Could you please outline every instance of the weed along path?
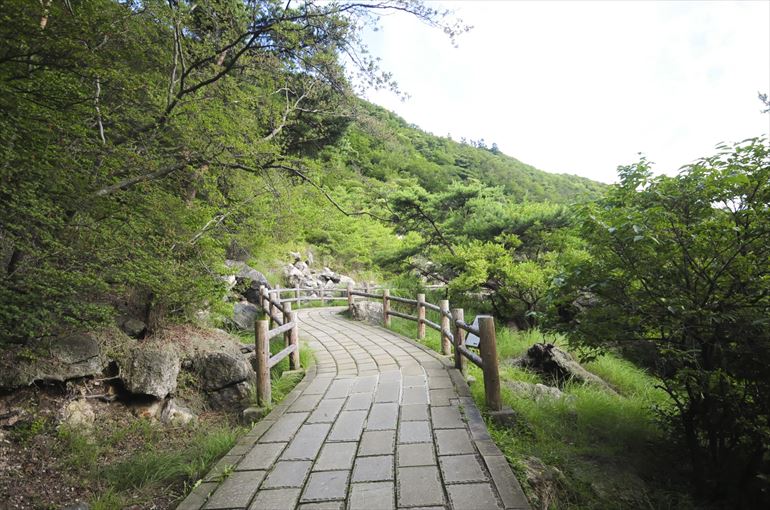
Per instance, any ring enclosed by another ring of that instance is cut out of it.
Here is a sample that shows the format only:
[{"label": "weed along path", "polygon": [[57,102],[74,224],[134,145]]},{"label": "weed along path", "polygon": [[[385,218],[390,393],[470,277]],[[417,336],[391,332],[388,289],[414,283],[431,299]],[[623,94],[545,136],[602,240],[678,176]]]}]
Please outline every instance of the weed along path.
[{"label": "weed along path", "polygon": [[300,384],[224,457],[204,480],[177,508],[182,509],[368,509],[423,508],[465,510],[502,509],[529,509],[529,505],[503,455],[490,438],[480,414],[460,373],[438,354],[387,330],[347,320],[337,315],[341,308],[315,308],[299,312],[301,337],[314,351],[317,362]]}]

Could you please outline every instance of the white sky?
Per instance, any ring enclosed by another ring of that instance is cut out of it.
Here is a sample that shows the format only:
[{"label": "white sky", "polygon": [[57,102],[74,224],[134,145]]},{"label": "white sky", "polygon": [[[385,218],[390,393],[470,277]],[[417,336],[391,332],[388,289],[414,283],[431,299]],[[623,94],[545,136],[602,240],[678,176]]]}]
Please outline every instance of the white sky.
[{"label": "white sky", "polygon": [[393,111],[411,123],[437,135],[494,142],[505,153],[546,171],[572,173],[605,182],[615,182],[617,165],[635,162],[640,151],[653,161],[657,172],[674,173],[679,167],[702,156],[711,155],[719,142],[735,142],[770,132],[770,115],[762,114],[757,92],[770,93],[770,1],[729,2],[531,1],[442,2],[475,29],[459,38],[455,49],[444,34],[400,13],[383,17],[380,31],[367,33],[365,39],[374,55],[381,57],[382,68],[393,73],[402,90],[412,96],[404,102],[390,92],[369,91],[368,99]]}]

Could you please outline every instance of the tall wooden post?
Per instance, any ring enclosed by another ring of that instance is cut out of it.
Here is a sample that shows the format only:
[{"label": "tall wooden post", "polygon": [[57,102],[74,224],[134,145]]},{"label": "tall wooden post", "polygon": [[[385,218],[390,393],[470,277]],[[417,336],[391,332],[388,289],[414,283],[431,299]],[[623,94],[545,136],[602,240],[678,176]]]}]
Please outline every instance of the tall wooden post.
[{"label": "tall wooden post", "polygon": [[293,311],[288,313],[287,319],[295,325],[292,328],[289,332],[289,345],[296,345],[295,351],[290,354],[289,359],[289,365],[291,370],[295,370],[299,369],[301,365],[300,361],[299,344],[299,331],[297,317],[297,313]]},{"label": "tall wooden post", "polygon": [[391,323],[391,318],[389,314],[390,304],[389,296],[390,292],[389,289],[383,289],[383,293],[382,297],[383,301],[383,322],[385,327],[390,327]]},{"label": "tall wooden post", "polygon": [[353,307],[353,302],[354,298],[353,293],[353,287],[352,283],[348,283],[347,288],[347,293],[348,309],[350,313],[352,313]]},{"label": "tall wooden post", "polygon": [[295,296],[295,300],[298,309],[301,308],[301,304],[300,293],[299,285],[297,284],[294,291]]},{"label": "tall wooden post", "polygon": [[418,339],[424,339],[426,332],[425,317],[426,313],[425,306],[425,294],[418,294],[417,297],[418,304],[417,305],[417,327]]},{"label": "tall wooden post", "polygon": [[456,308],[451,310],[452,319],[452,331],[455,342],[455,367],[463,373],[465,372],[465,358],[460,352],[459,347],[465,345],[465,331],[461,328],[457,326],[456,321],[464,321],[464,310],[461,308]]},{"label": "tall wooden post", "polygon": [[260,285],[259,288],[259,305],[262,309],[262,311],[266,311],[265,304],[265,299],[264,299],[266,288],[264,285]]},{"label": "tall wooden post", "polygon": [[451,345],[449,336],[444,333],[444,331],[451,331],[450,326],[450,321],[446,314],[449,314],[449,300],[439,300],[439,306],[441,311],[440,324],[442,330],[441,334],[442,348],[442,354],[447,355],[451,355]]},{"label": "tall wooden post", "polygon": [[263,318],[255,321],[255,341],[256,361],[257,369],[256,373],[257,377],[257,402],[260,407],[266,407],[271,405],[271,385],[269,363],[270,354],[268,334],[269,328],[269,322]]},{"label": "tall wooden post", "polygon": [[271,297],[275,294],[275,290],[270,290],[268,293],[268,304],[269,326],[270,329],[274,328],[276,324],[273,318],[276,311],[276,307],[272,302]]},{"label": "tall wooden post", "polygon": [[[287,324],[289,320],[289,316],[292,311],[292,307],[291,302],[282,302],[283,311],[282,309],[283,315],[283,324]],[[284,344],[287,348],[290,344],[291,336],[291,331],[284,332]]]},{"label": "tall wooden post", "polygon": [[479,316],[480,343],[479,347],[483,365],[483,373],[486,403],[489,409],[493,411],[500,411],[502,407],[500,388],[499,370],[497,357],[496,336],[494,318],[490,316]]}]

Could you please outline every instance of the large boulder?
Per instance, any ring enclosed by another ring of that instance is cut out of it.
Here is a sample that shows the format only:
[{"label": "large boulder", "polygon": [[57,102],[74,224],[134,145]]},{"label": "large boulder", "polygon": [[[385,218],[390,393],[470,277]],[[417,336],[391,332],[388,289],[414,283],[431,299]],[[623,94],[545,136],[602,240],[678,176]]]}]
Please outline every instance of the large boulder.
[{"label": "large boulder", "polygon": [[141,345],[131,349],[127,357],[127,361],[121,365],[121,377],[127,390],[135,394],[142,394],[151,395],[160,399],[164,398],[175,391],[177,386],[177,378],[180,368],[180,357],[172,345],[145,345]]},{"label": "large boulder", "polygon": [[335,284],[340,283],[341,277],[340,275],[334,272],[328,267],[324,267],[322,271],[319,275],[320,280],[327,282],[331,281]]},{"label": "large boulder", "polygon": [[307,279],[306,275],[299,269],[293,265],[288,265],[284,267],[284,278],[289,287],[304,286],[303,282]]},{"label": "large boulder", "polygon": [[257,304],[259,303],[259,289],[262,285],[267,288],[272,288],[264,274],[252,268],[243,262],[231,260],[226,260],[224,264],[228,267],[238,271],[235,275],[236,281],[235,289],[241,293],[248,301]]},{"label": "large boulder", "polygon": [[200,385],[203,389],[208,391],[221,389],[247,380],[252,381],[256,376],[246,357],[240,351],[226,347],[218,351],[208,351],[200,353],[193,359],[193,366],[199,377]]},{"label": "large boulder", "polygon": [[254,391],[254,384],[249,382],[243,381],[243,382],[217,390],[208,393],[208,404],[212,409],[223,410],[241,410],[247,407],[251,402],[251,398]]},{"label": "large boulder", "polygon": [[25,345],[12,345],[0,351],[0,388],[16,388],[29,385],[36,381],[50,381],[61,382],[82,377],[98,375],[106,368],[108,361],[102,351],[102,340],[97,332],[77,333],[55,338],[34,340]]},{"label": "large boulder", "polygon": [[616,393],[614,389],[606,382],[580,365],[571,355],[552,344],[538,343],[529,348],[523,356],[513,361],[514,365],[533,370],[546,376],[558,385],[562,385],[567,381],[572,380],[577,382],[591,384],[602,388],[612,393]]},{"label": "large boulder", "polygon": [[235,326],[241,330],[250,331],[254,331],[254,324],[260,310],[256,305],[246,301],[242,301],[234,304],[232,321]]},{"label": "large boulder", "polygon": [[381,302],[361,301],[357,301],[352,304],[351,317],[354,320],[362,321],[377,325],[383,325],[383,306]]}]

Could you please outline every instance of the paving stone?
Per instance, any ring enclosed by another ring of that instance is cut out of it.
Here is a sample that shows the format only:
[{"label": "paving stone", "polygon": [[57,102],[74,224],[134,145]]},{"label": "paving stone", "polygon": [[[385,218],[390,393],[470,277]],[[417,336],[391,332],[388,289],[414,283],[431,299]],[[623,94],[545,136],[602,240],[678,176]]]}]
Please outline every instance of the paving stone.
[{"label": "paving stone", "polygon": [[430,390],[437,389],[452,389],[453,385],[450,377],[445,375],[445,376],[429,376],[428,386]]},{"label": "paving stone", "polygon": [[498,454],[491,456],[484,456],[483,459],[497,488],[498,493],[504,504],[505,508],[529,509],[530,507],[528,500],[505,458],[498,450]]},{"label": "paving stone", "polygon": [[454,456],[443,456],[439,458],[439,462],[445,483],[485,482],[489,479],[484,472],[479,461],[475,455],[458,455]]},{"label": "paving stone", "polygon": [[[404,388],[402,392],[402,396],[401,401],[402,405],[417,404],[428,404],[428,394],[425,387],[411,387],[409,388]],[[443,391],[442,389],[437,391]]]},{"label": "paving stone", "polygon": [[475,452],[466,429],[446,429],[435,431],[437,447],[439,456],[440,455],[470,454]]},{"label": "paving stone", "polygon": [[275,465],[266,478],[261,487],[263,489],[301,487],[310,469],[312,461],[278,461]]},{"label": "paving stone", "polygon": [[394,455],[385,455],[383,456],[359,457],[355,460],[351,481],[354,482],[382,481],[389,480],[393,480],[394,476]]},{"label": "paving stone", "polygon": [[364,432],[359,446],[358,456],[377,455],[385,455],[394,453],[395,430],[387,430],[385,431],[368,431]]},{"label": "paving stone", "polygon": [[395,509],[394,496],[395,493],[393,481],[385,482],[353,483],[351,487],[348,510],[391,510]]},{"label": "paving stone", "polygon": [[348,470],[352,468],[354,458],[358,447],[358,443],[351,442],[349,443],[326,443],[323,447],[317,460],[313,467],[313,471],[338,470]]},{"label": "paving stone", "polygon": [[359,377],[356,381],[352,389],[352,393],[374,393],[378,380],[378,375],[369,375],[371,376]]},{"label": "paving stone", "polygon": [[270,429],[270,430],[259,439],[259,443],[272,442],[284,442],[290,440],[308,416],[306,411],[301,413],[287,413],[282,415]]},{"label": "paving stone", "polygon": [[[397,494],[398,507],[443,505],[445,501],[443,489],[440,481],[438,468],[434,466],[427,466],[423,467],[408,467],[398,468],[397,473]],[[475,508],[473,506],[464,508]]]},{"label": "paving stone", "polygon": [[424,375],[409,375],[403,377],[403,385],[405,388],[410,387],[417,387],[426,388],[426,379]]},{"label": "paving stone", "polygon": [[320,394],[310,394],[308,395],[303,395],[297,398],[294,402],[289,408],[289,412],[300,412],[313,411],[323,396]]},{"label": "paving stone", "polygon": [[323,394],[327,391],[331,383],[332,379],[328,377],[316,377],[306,388],[303,393],[304,395]]},{"label": "paving stone", "polygon": [[375,393],[375,402],[399,402],[401,394],[401,383],[398,381],[389,381],[385,382],[380,382]]},{"label": "paving stone", "polygon": [[366,417],[368,411],[342,411],[338,417],[329,435],[328,441],[357,441],[361,435]]},{"label": "paving stone", "polygon": [[207,482],[199,484],[177,507],[177,510],[199,510],[206,502],[209,495],[218,487],[219,483],[217,482]]},{"label": "paving stone", "polygon": [[340,399],[330,399],[328,400],[324,399],[307,419],[307,423],[322,423],[326,422],[330,423],[334,422],[337,416],[341,410],[345,402],[344,398]]},{"label": "paving stone", "polygon": [[368,417],[366,426],[367,430],[380,430],[395,429],[397,424],[399,407],[397,403],[379,403],[372,406]]},{"label": "paving stone", "polygon": [[452,485],[447,486],[447,490],[451,502],[454,508],[459,509],[490,510],[497,510],[502,508],[496,497],[491,485],[487,483],[472,484]]},{"label": "paving stone", "polygon": [[346,410],[368,410],[371,405],[373,396],[371,393],[358,393],[350,395],[344,408]]},{"label": "paving stone", "polygon": [[325,423],[320,424],[307,424],[302,426],[282,455],[282,460],[314,460],[318,453],[332,424]]},{"label": "paving stone", "polygon": [[434,451],[434,445],[431,443],[415,443],[413,444],[400,444],[397,448],[398,458],[397,462],[399,467],[421,466],[430,465],[436,465],[436,459]]},{"label": "paving stone", "polygon": [[247,471],[243,472],[235,472],[228,476],[224,481],[209,498],[204,508],[207,509],[221,509],[241,507],[242,508],[248,506],[249,502],[256,491],[259,484],[265,476],[266,471]]},{"label": "paving stone", "polygon": [[434,429],[457,428],[463,428],[465,425],[458,408],[453,406],[447,406],[443,407],[431,407],[431,419]]},{"label": "paving stone", "polygon": [[399,428],[399,432],[398,439],[399,443],[414,443],[431,442],[432,438],[430,426],[429,422],[425,421],[407,422],[401,421]]},{"label": "paving stone", "polygon": [[414,405],[401,405],[401,421],[425,421],[429,419],[428,406],[424,404],[418,404]]},{"label": "paving stone", "polygon": [[209,481],[218,480],[221,475],[225,470],[229,470],[238,463],[242,456],[232,454],[235,448],[219,460],[211,469],[203,480],[207,482]]},{"label": "paving stone", "polygon": [[326,394],[325,395],[325,399],[330,399],[346,397],[351,389],[353,382],[351,379],[335,379],[331,384]]},{"label": "paving stone", "polygon": [[305,503],[298,506],[299,510],[343,510],[345,506],[344,501],[326,501],[328,502]]},{"label": "paving stone", "polygon": [[414,375],[422,375],[424,372],[423,368],[418,364],[410,356],[406,357],[408,361],[402,365],[401,370],[403,376]]},{"label": "paving stone", "polygon": [[292,488],[290,489],[281,489],[259,490],[248,510],[294,510],[301,491],[299,488]]},{"label": "paving stone", "polygon": [[305,502],[319,500],[344,500],[346,496],[348,479],[350,471],[322,471],[320,472],[312,472],[301,497],[301,502]]},{"label": "paving stone", "polygon": [[258,443],[250,452],[246,454],[241,462],[236,467],[236,471],[251,470],[264,470],[269,468],[277,458],[287,443]]},{"label": "paving stone", "polygon": [[430,397],[430,402],[432,406],[446,406],[450,405],[449,398],[457,398],[457,393],[452,389],[438,389],[429,391]]}]

